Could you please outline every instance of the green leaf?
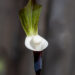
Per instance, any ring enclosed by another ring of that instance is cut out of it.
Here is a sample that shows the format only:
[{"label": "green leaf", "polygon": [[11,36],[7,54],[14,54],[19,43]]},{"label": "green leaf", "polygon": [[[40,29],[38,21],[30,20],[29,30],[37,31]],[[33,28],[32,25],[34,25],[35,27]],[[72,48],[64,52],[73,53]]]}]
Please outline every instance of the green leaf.
[{"label": "green leaf", "polygon": [[0,59],[0,72],[3,72],[5,68],[5,63],[3,59]]},{"label": "green leaf", "polygon": [[28,4],[22,9],[20,10],[19,15],[20,20],[23,28],[27,36],[35,35],[38,34],[38,23],[40,15],[41,9],[41,5],[35,4],[33,4],[31,0],[29,0]]}]

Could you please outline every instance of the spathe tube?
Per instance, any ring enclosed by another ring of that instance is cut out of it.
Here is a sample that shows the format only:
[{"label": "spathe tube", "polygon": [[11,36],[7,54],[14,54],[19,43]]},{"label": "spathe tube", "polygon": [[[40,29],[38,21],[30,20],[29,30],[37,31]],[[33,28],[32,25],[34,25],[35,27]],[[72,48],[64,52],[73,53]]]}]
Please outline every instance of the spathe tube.
[{"label": "spathe tube", "polygon": [[33,51],[34,59],[34,68],[36,75],[40,75],[42,68],[42,52],[46,47],[47,49],[48,43],[44,38],[39,35],[34,35],[32,36],[27,36],[25,39],[25,45],[28,49]]}]

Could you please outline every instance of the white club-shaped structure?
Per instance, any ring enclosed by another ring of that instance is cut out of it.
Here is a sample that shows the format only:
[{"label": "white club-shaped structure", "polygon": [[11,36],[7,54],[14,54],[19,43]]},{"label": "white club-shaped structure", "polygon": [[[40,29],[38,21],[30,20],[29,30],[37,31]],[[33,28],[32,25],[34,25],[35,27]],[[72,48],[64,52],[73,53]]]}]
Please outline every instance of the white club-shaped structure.
[{"label": "white club-shaped structure", "polygon": [[25,40],[25,46],[29,49],[33,51],[43,51],[46,47],[47,49],[48,43],[44,38],[39,35],[34,35],[36,36],[27,36]]}]

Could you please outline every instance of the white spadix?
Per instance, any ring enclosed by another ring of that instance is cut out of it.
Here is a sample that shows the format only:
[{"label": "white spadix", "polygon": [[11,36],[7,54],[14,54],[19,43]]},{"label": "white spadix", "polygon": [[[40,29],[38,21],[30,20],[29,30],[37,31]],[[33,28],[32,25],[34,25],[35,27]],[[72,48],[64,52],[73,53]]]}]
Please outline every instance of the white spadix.
[{"label": "white spadix", "polygon": [[33,51],[42,51],[48,46],[48,42],[42,37],[40,35],[36,35],[34,36],[27,36],[25,40],[25,46],[29,49]]}]

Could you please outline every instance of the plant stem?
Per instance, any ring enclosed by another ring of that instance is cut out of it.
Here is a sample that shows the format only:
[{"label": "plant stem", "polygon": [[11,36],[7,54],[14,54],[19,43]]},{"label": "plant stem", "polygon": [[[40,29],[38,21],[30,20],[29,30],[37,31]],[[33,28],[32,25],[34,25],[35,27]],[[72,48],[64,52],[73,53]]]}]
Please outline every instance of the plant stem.
[{"label": "plant stem", "polygon": [[33,52],[34,56],[34,67],[36,75],[40,75],[40,74],[42,67],[42,55],[41,57],[42,53],[40,50],[39,52],[35,51]]}]

